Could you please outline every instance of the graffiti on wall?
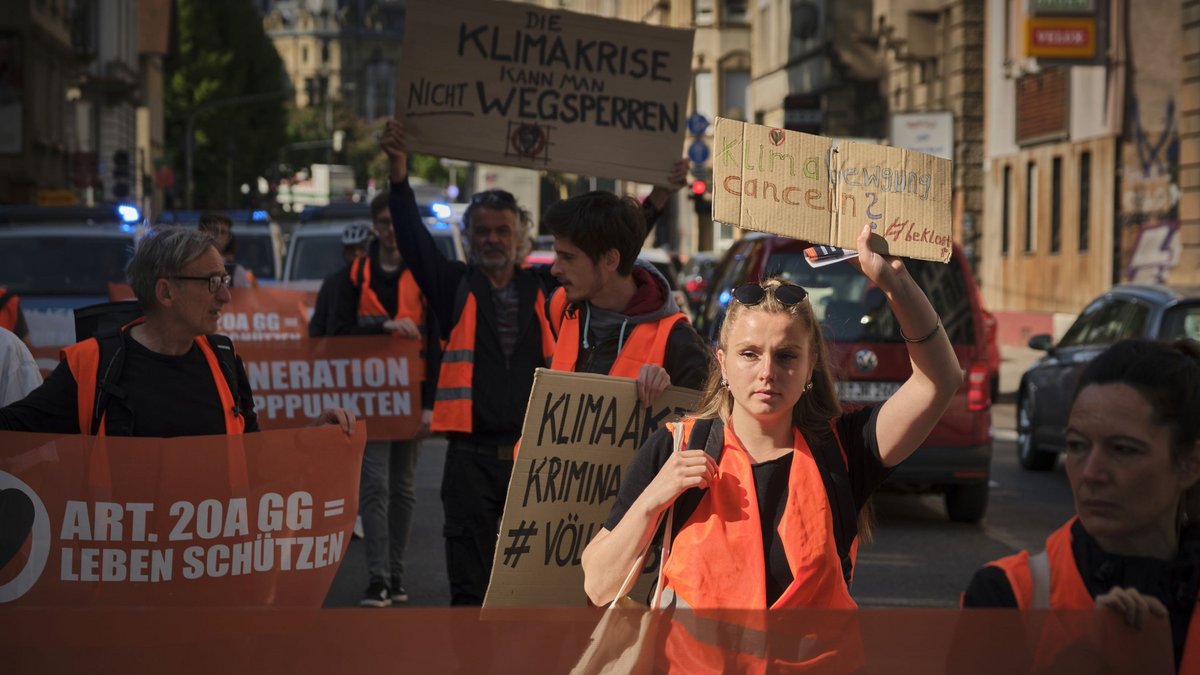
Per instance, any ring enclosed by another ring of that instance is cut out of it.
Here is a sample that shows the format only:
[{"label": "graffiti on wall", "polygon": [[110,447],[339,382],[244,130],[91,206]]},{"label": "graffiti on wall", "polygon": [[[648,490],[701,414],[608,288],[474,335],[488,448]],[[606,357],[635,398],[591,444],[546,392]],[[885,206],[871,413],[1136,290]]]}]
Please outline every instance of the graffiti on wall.
[{"label": "graffiti on wall", "polygon": [[1170,270],[1179,262],[1180,240],[1178,236],[1179,172],[1179,138],[1175,118],[1175,104],[1173,99],[1167,100],[1161,130],[1146,131],[1138,100],[1134,96],[1129,103],[1130,140],[1125,145],[1122,180],[1121,211],[1121,247],[1125,280],[1155,283],[1166,283]]}]

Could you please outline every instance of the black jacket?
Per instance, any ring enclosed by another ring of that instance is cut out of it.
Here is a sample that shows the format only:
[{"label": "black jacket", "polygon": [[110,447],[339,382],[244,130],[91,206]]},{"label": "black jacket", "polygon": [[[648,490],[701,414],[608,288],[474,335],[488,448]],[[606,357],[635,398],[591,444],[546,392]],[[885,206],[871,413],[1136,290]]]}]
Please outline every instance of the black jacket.
[{"label": "black jacket", "polygon": [[[428,312],[434,317],[442,337],[448,339],[461,317],[454,314],[460,308],[460,287],[465,281],[466,289],[474,293],[477,305],[476,343],[472,382],[473,414],[471,440],[479,444],[511,445],[519,438],[535,369],[547,366],[542,350],[541,328],[535,314],[538,290],[545,292],[546,276],[536,271],[516,268],[513,281],[517,286],[519,298],[519,340],[511,357],[505,357],[499,341],[490,282],[478,267],[444,257],[423,223],[410,185],[406,182],[391,184],[390,205],[398,246],[426,299]],[[451,439],[462,434],[448,434]]]}]

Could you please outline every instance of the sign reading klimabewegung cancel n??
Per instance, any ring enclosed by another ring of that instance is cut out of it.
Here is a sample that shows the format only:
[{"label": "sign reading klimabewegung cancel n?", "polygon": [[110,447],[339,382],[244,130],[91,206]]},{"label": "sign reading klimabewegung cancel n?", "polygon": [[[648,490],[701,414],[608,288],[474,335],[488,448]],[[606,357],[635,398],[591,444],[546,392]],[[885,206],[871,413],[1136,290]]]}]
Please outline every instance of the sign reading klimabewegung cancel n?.
[{"label": "sign reading klimabewegung cancel n?", "polygon": [[715,122],[713,220],[748,229],[779,234],[816,243],[853,249],[864,224],[873,225],[872,248],[880,253],[945,262],[951,254],[951,161],[906,149],[844,141],[837,144],[829,138],[720,118]]}]

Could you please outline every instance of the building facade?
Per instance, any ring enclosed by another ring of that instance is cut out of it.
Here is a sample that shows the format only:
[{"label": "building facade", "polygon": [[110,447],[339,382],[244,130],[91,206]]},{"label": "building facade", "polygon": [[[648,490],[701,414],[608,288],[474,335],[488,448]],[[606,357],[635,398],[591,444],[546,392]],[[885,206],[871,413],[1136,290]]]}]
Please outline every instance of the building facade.
[{"label": "building facade", "polygon": [[345,100],[359,117],[370,120],[393,115],[396,104],[396,88],[404,30],[404,3],[393,0],[264,0],[255,4],[264,15],[264,29],[278,51],[295,94],[294,104],[298,107],[324,106],[335,100]]},{"label": "building facade", "polygon": [[66,0],[40,1],[26,0],[9,4],[0,15],[0,203],[31,204],[40,200],[61,203],[72,199],[73,108],[67,99],[67,91],[73,82],[76,70],[76,53],[72,45],[72,4]]},{"label": "building facade", "polygon": [[[985,197],[982,286],[989,306],[1004,311],[1075,315],[1090,299],[1122,280],[1193,285],[1200,277],[1200,181],[1198,177],[1200,123],[1200,78],[1197,53],[1200,40],[1200,2],[1161,0],[1134,3],[1124,0],[1091,0],[1086,2],[987,0]],[[1058,16],[1061,11],[1077,11],[1078,15]]]},{"label": "building facade", "polygon": [[888,138],[891,145],[927,152],[953,160],[953,195],[952,218],[954,239],[962,245],[975,275],[979,275],[980,259],[978,243],[984,208],[983,171],[984,119],[984,16],[982,3],[970,0],[875,0],[874,38],[885,65],[880,87],[888,109]]}]

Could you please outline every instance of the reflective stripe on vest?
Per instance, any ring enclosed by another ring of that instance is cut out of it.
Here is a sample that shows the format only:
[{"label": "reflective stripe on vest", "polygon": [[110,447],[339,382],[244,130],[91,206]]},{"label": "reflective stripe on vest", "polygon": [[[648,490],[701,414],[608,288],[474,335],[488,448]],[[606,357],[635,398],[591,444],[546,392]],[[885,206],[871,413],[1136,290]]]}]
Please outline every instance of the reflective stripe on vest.
[{"label": "reflective stripe on vest", "polygon": [[[622,345],[616,359],[607,374],[611,376],[637,378],[641,367],[646,364],[663,365],[669,336],[676,323],[688,320],[685,314],[678,312],[654,322],[636,324]],[[559,287],[552,298],[550,308],[551,316],[558,326],[558,339],[550,369],[571,372],[576,372],[580,345],[580,330],[579,311],[567,313],[566,308],[565,290]]]},{"label": "reflective stripe on vest", "polygon": [[364,256],[355,259],[350,268],[350,280],[360,291],[357,313],[359,317],[384,320],[410,318],[423,332],[424,307],[422,302],[420,289],[408,268],[402,271],[398,279],[397,300],[397,312],[390,316],[371,286],[371,266],[369,257]]},{"label": "reflective stripe on vest", "polygon": [[[77,384],[78,418],[81,435],[91,435],[92,419],[97,398],[97,390],[100,377],[100,348],[97,338],[91,338],[67,347],[61,351],[61,358],[67,362]],[[205,336],[196,336],[195,341],[205,358],[215,383],[224,417],[226,434],[242,434],[245,430],[245,419],[234,412],[235,404],[232,393],[221,370],[219,359],[211,348]],[[97,432],[97,436],[105,436],[105,417],[102,416]]]},{"label": "reflective stripe on vest", "polygon": [[[1048,537],[1045,550],[1050,569],[1049,609],[1091,609],[1095,603],[1082,578],[1073,554],[1071,529],[1079,517],[1075,516]],[[1029,551],[1023,551],[987,564],[1004,570],[1020,610],[1039,609],[1034,606],[1035,586],[1034,576],[1029,568]],[[1181,664],[1177,672],[1200,675],[1200,602],[1194,605],[1188,629]],[[1054,653],[1079,636],[1053,636],[1040,639],[1036,662],[1049,663]]]},{"label": "reflective stripe on vest", "polygon": [[[18,317],[20,298],[14,294],[9,294],[7,301],[0,310],[0,326],[7,329],[12,332],[16,331]],[[7,294],[6,288],[0,287],[0,300]]]},{"label": "reflective stripe on vest", "polygon": [[[707,491],[676,537],[664,570],[665,584],[690,607],[756,609],[766,608],[766,569],[757,498],[753,497],[754,481],[750,457],[727,424],[719,466],[720,475]],[[770,608],[855,608],[844,579],[835,541],[832,511],[820,471],[802,434],[794,429],[794,449],[784,510],[778,529],[794,580]],[[690,435],[694,420],[688,419],[683,432]]]},{"label": "reflective stripe on vest", "polygon": [[[473,292],[468,292],[462,311],[444,347],[431,425],[433,431],[470,433],[473,429],[473,377],[477,332],[479,324],[477,302]],[[538,321],[544,358],[549,361],[554,351],[554,339],[545,315],[545,296],[539,289],[535,302],[534,313]]]}]

